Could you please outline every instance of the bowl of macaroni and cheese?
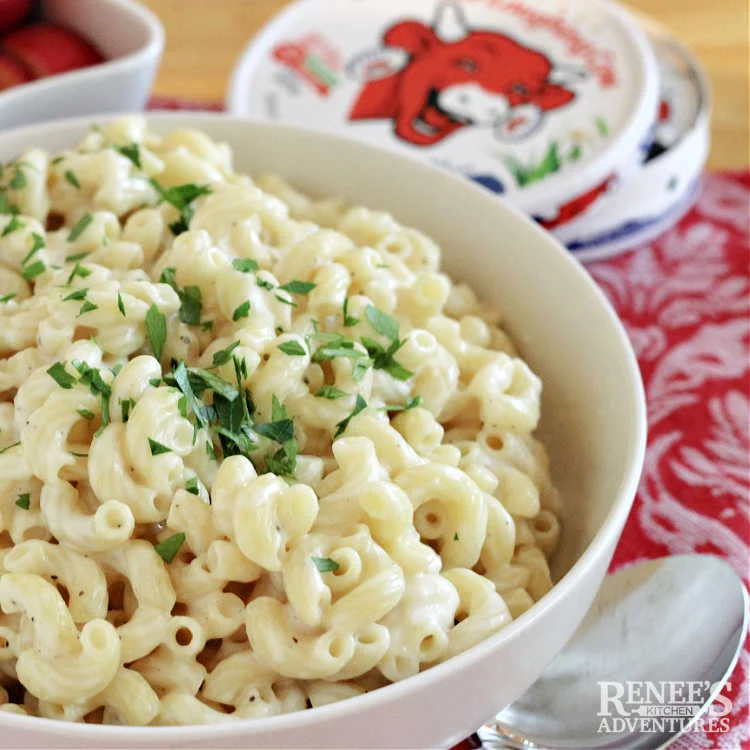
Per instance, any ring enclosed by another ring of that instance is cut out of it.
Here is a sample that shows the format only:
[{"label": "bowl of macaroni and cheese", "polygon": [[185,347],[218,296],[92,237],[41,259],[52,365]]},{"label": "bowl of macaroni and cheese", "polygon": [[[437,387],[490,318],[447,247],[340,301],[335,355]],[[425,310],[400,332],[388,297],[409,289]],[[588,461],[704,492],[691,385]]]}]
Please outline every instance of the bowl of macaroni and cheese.
[{"label": "bowl of macaroni and cheese", "polygon": [[28,747],[447,747],[526,691],[575,630],[604,576],[637,488],[645,442],[645,407],[638,367],[624,331],[602,293],[556,241],[512,208],[467,182],[407,158],[325,134],[220,116],[173,114],[61,121],[0,134],[0,593],[0,732],[6,744]]}]

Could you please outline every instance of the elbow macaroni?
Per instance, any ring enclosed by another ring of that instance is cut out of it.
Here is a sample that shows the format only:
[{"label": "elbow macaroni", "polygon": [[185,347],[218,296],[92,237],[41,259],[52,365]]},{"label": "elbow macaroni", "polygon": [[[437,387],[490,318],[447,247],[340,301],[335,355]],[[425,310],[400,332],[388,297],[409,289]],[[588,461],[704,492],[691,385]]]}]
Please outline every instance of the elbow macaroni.
[{"label": "elbow macaroni", "polygon": [[0,215],[0,710],[66,720],[141,725],[208,723],[268,716],[328,704],[416,674],[486,639],[531,606],[553,586],[548,564],[560,536],[559,503],[543,446],[532,435],[540,416],[541,382],[517,353],[494,311],[440,271],[440,250],[432,240],[385,213],[301,194],[276,175],[253,179],[234,173],[230,149],[193,130],[157,137],[136,117],[91,131],[77,148],[53,156],[32,148],[0,173],[0,191],[10,212]]}]

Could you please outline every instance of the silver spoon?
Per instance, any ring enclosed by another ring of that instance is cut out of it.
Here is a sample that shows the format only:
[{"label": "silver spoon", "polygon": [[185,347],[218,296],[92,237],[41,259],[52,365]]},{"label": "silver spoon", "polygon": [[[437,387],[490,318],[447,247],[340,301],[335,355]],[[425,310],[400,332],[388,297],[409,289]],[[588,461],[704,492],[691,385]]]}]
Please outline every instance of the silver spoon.
[{"label": "silver spoon", "polygon": [[[570,642],[526,693],[477,732],[485,748],[543,748],[550,750],[561,748],[665,748],[686,731],[714,701],[736,664],[747,630],[748,600],[745,587],[731,566],[714,556],[684,555],[637,563],[606,578],[592,607]],[[721,716],[707,717],[719,727]]]}]

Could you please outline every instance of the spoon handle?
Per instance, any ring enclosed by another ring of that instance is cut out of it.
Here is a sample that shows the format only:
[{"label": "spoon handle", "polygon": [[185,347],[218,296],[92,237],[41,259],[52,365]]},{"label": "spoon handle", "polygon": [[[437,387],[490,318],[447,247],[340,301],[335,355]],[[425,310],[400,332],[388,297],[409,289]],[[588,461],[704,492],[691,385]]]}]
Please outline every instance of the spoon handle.
[{"label": "spoon handle", "polygon": [[507,728],[495,721],[492,721],[485,724],[477,731],[477,735],[482,743],[482,750],[543,750],[540,746]]}]

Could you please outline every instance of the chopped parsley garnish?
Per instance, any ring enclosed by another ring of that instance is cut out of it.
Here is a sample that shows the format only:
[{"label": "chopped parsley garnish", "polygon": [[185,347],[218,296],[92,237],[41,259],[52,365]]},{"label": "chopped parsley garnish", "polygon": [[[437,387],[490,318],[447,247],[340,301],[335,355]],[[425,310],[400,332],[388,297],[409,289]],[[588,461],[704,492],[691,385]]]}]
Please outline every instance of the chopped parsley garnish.
[{"label": "chopped parsley garnish", "polygon": [[121,295],[120,291],[118,289],[117,298],[117,305],[118,309],[123,317],[126,317],[126,312],[124,302]]},{"label": "chopped parsley garnish", "polygon": [[26,176],[20,165],[16,164],[14,174],[9,184],[9,188],[16,190],[22,189],[27,186],[27,181]]},{"label": "chopped parsley garnish", "polygon": [[33,243],[31,249],[21,262],[22,266],[29,262],[34,255],[41,249],[45,247],[45,240],[37,233],[32,233],[32,239]]},{"label": "chopped parsley garnish", "polygon": [[276,396],[273,396],[272,417],[274,421],[255,425],[253,430],[258,434],[282,444],[294,437],[294,424],[292,420],[288,418],[285,407],[280,404]]},{"label": "chopped parsley garnish", "polygon": [[330,558],[323,558],[312,556],[311,559],[319,572],[323,573],[336,571],[340,568],[340,564]]},{"label": "chopped parsley garnish", "polygon": [[374,330],[391,341],[387,349],[378,342],[368,337],[362,337],[362,342],[373,361],[373,367],[387,372],[396,379],[403,381],[412,377],[414,373],[405,368],[394,359],[394,355],[404,344],[406,340],[399,340],[399,324],[397,320],[369,304],[364,312]]},{"label": "chopped parsley garnish", "polygon": [[233,269],[243,273],[249,273],[257,271],[259,268],[258,264],[255,260],[247,258],[235,258],[232,262]]},{"label": "chopped parsley garnish", "polygon": [[228,363],[232,359],[234,350],[240,345],[240,341],[234,341],[231,345],[224,349],[216,352],[213,355],[213,366],[218,367]]},{"label": "chopped parsley garnish", "polygon": [[71,243],[76,241],[83,233],[93,221],[93,216],[87,211],[76,223],[72,228],[66,240]]},{"label": "chopped parsley garnish", "polygon": [[145,319],[147,334],[153,350],[156,359],[161,360],[164,346],[166,342],[167,334],[166,318],[156,305],[152,304],[147,313]]},{"label": "chopped parsley garnish", "polygon": [[19,494],[19,495],[14,504],[21,509],[26,510],[30,510],[30,494],[28,493]]},{"label": "chopped parsley garnish", "polygon": [[10,203],[5,193],[0,191],[0,214],[15,214],[19,213],[18,207]]},{"label": "chopped parsley garnish", "polygon": [[289,340],[279,345],[278,349],[291,356],[305,356],[307,353],[303,346],[297,340]]},{"label": "chopped parsley garnish", "polygon": [[202,294],[199,286],[188,286],[181,290],[175,278],[176,270],[170,266],[162,272],[160,279],[160,283],[165,283],[172,287],[180,299],[181,304],[180,311],[180,321],[191,325],[199,325],[201,321],[202,305]]},{"label": "chopped parsley garnish", "polygon": [[201,186],[191,183],[165,188],[152,178],[149,182],[156,190],[162,200],[170,204],[180,212],[180,219],[170,225],[170,229],[174,235],[178,235],[188,230],[190,222],[194,214],[192,204],[198,197],[209,194],[213,191],[207,186]]},{"label": "chopped parsley garnish", "polygon": [[6,295],[1,297],[0,298],[0,304],[2,303],[6,303],[17,297],[17,293],[10,293]]},{"label": "chopped parsley garnish", "polygon": [[172,449],[156,441],[151,438],[148,438],[148,442],[150,450],[152,456],[156,456],[172,452]]},{"label": "chopped parsley garnish", "polygon": [[80,189],[81,187],[80,183],[72,170],[66,170],[64,174],[65,180],[77,189]]},{"label": "chopped parsley garnish", "polygon": [[178,533],[154,545],[154,548],[158,555],[168,564],[174,560],[186,539],[185,533]]},{"label": "chopped parsley garnish", "polygon": [[26,281],[31,281],[46,271],[46,267],[43,261],[36,261],[35,262],[22,268],[21,275]]},{"label": "chopped parsley garnish", "polygon": [[236,400],[238,395],[238,390],[234,386],[208,370],[197,368],[193,368],[188,372],[203,383],[204,387],[211,389],[216,394],[221,396],[230,402]]},{"label": "chopped parsley garnish", "polygon": [[363,352],[355,347],[355,342],[339,333],[315,333],[311,338],[321,344],[312,355],[312,361],[318,363],[342,357],[350,359],[353,363],[352,377],[355,382],[359,382],[367,371],[373,364],[372,360]]},{"label": "chopped parsley garnish", "polygon": [[354,417],[367,407],[367,401],[358,393],[353,411],[343,420],[337,424],[337,428],[334,437],[337,437],[344,433],[353,417]]},{"label": "chopped parsley garnish", "polygon": [[88,300],[85,300],[82,305],[80,309],[77,318],[89,312],[95,311],[95,310],[99,309],[97,305]]},{"label": "chopped parsley garnish", "polygon": [[332,385],[324,385],[319,391],[315,393],[315,397],[323,398],[333,400],[349,395],[348,393]]},{"label": "chopped parsley garnish", "polygon": [[65,258],[65,262],[76,263],[81,260],[88,256],[91,253],[86,251],[87,252],[83,252],[70,255]]},{"label": "chopped parsley garnish", "polygon": [[92,271],[88,269],[76,262],[76,263],[69,276],[66,282],[66,286],[69,286],[76,277],[86,278],[91,275]]},{"label": "chopped parsley garnish", "polygon": [[258,287],[271,291],[275,288],[272,283],[264,279],[257,277],[256,282]]},{"label": "chopped parsley garnish", "polygon": [[79,415],[83,418],[90,421],[95,418],[95,414],[89,410],[84,408],[80,408],[76,410]]},{"label": "chopped parsley garnish", "polygon": [[194,495],[199,495],[199,489],[197,477],[190,477],[186,482],[185,486],[185,490],[190,493]]},{"label": "chopped parsley garnish", "polygon": [[126,399],[120,400],[121,418],[123,423],[127,423],[129,419],[131,409],[135,406],[135,401],[132,399]]},{"label": "chopped parsley garnish", "polygon": [[315,283],[296,280],[293,280],[278,287],[278,288],[293,294],[300,295],[306,295],[317,286]]},{"label": "chopped parsley garnish", "polygon": [[137,143],[133,143],[122,146],[113,146],[114,149],[122,155],[129,159],[138,169],[142,169],[139,146]]},{"label": "chopped parsley garnish", "polygon": [[345,327],[352,327],[356,325],[360,322],[360,319],[349,315],[348,310],[349,299],[348,297],[344,299],[343,308],[343,323]]},{"label": "chopped parsley garnish", "polygon": [[76,378],[66,371],[64,363],[60,362],[57,362],[50,367],[47,372],[59,386],[65,389],[72,389],[76,382]]},{"label": "chopped parsley garnish", "polygon": [[17,214],[13,214],[10,221],[3,230],[0,236],[4,237],[25,226],[25,224],[19,219]]},{"label": "chopped parsley garnish", "polygon": [[248,300],[243,303],[236,308],[231,319],[235,322],[241,319],[249,317],[250,307],[250,301]]},{"label": "chopped parsley garnish", "polygon": [[81,300],[85,299],[89,291],[88,287],[74,291],[65,297],[64,297],[62,301]]},{"label": "chopped parsley garnish", "polygon": [[458,532],[455,532],[454,535],[453,540],[455,541],[459,541],[459,537]]},{"label": "chopped parsley garnish", "polygon": [[387,404],[384,408],[385,411],[390,412],[394,412],[407,411],[413,408],[422,406],[423,402],[423,398],[420,394],[415,396],[408,398],[405,404],[401,405],[397,405]]}]

